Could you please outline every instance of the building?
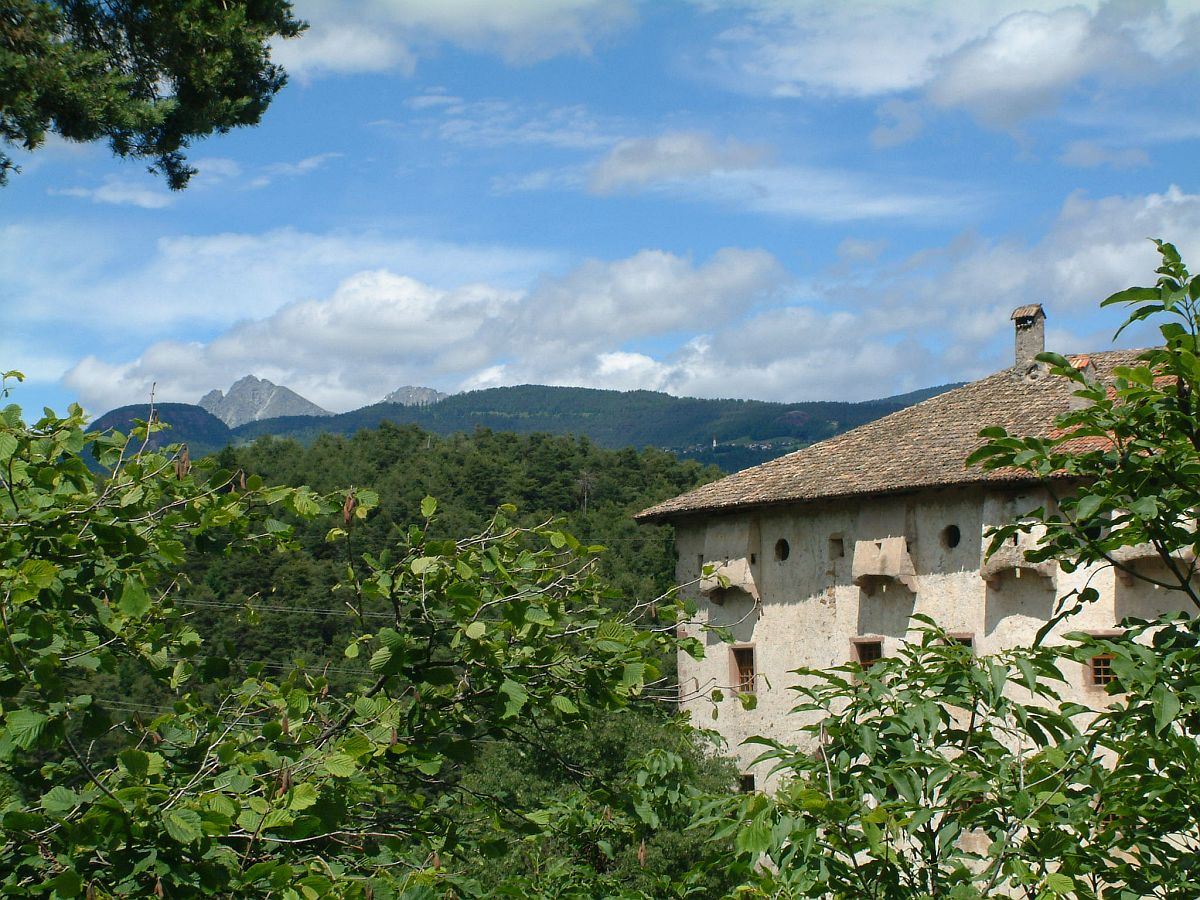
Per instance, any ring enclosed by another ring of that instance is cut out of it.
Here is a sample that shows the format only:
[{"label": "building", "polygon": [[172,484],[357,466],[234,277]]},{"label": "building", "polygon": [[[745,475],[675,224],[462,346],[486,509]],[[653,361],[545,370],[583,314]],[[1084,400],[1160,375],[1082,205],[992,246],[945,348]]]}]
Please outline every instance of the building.
[{"label": "building", "polygon": [[[1150,617],[1168,609],[1187,609],[1178,596],[1108,568],[1064,572],[1054,562],[1030,563],[1023,553],[1038,535],[1021,536],[985,560],[987,530],[1054,501],[1045,485],[1021,473],[967,468],[964,461],[982,442],[977,433],[986,425],[1001,425],[1013,434],[1046,434],[1074,401],[1071,385],[1034,360],[1044,347],[1044,312],[1039,304],[1014,310],[1016,352],[1014,366],[815,445],[704,486],[641,512],[640,522],[672,522],[676,527],[677,578],[699,603],[698,620],[684,629],[707,644],[702,661],[681,654],[679,669],[681,704],[722,733],[748,775],[764,776],[749,770],[758,748],[740,746],[742,739],[757,734],[797,741],[801,720],[788,714],[794,702],[789,672],[799,667],[832,667],[854,659],[865,665],[892,652],[906,636],[912,614],[922,613],[982,654],[1030,642],[1050,616],[1056,599],[1088,582],[1101,597],[1060,630],[1110,632],[1127,616]],[[1067,696],[1087,704],[1101,700],[1110,673],[1102,657],[1071,672]],[[1107,379],[1115,366],[1135,364],[1137,352],[1119,350],[1071,358],[1093,378]],[[1149,548],[1126,548],[1126,563],[1151,568],[1163,565]],[[757,708],[746,711],[732,695],[739,688],[757,693]],[[716,722],[708,718],[713,687],[725,689]],[[703,625],[729,626],[735,642],[727,645]],[[727,582],[700,576],[711,565]]]}]

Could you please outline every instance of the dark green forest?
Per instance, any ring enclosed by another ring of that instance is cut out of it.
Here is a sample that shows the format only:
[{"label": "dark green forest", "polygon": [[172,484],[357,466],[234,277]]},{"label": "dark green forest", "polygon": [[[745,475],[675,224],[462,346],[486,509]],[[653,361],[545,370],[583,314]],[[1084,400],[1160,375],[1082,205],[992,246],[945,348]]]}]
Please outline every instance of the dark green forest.
[{"label": "dark green forest", "polygon": [[[620,391],[527,385],[466,392],[422,408],[381,403],[338,415],[283,417],[251,422],[231,429],[199,407],[183,404],[160,405],[161,416],[173,426],[164,439],[188,443],[195,451],[215,451],[227,444],[244,444],[263,436],[290,437],[308,444],[324,434],[352,435],[385,422],[412,424],[442,436],[484,429],[523,434],[541,433],[584,436],[603,448],[655,447],[719,466],[725,473],[754,465],[857,426],[941,393],[953,385],[939,386],[879,400],[861,402],[815,401],[788,404],[750,400],[681,398],[654,391]],[[92,428],[127,430],[134,419],[146,419],[150,407],[142,404],[118,408],[98,418]]]},{"label": "dark green forest", "polygon": [[[672,590],[676,555],[669,526],[637,526],[631,516],[646,506],[721,476],[719,470],[657,450],[606,450],[587,438],[481,430],[442,437],[413,425],[385,423],[349,437],[325,433],[309,444],[267,436],[240,447],[227,447],[213,457],[219,468],[261,478],[267,484],[306,486],[321,494],[368,489],[379,497],[376,509],[355,527],[348,541],[327,542],[329,519],[287,520],[296,530],[298,549],[288,554],[225,555],[197,546],[177,600],[211,652],[234,662],[230,675],[284,673],[298,664],[327,678],[332,691],[348,690],[370,673],[365,659],[347,659],[342,651],[357,634],[354,598],[334,586],[347,581],[347,566],[362,554],[377,556],[404,540],[427,495],[438,498],[438,514],[429,537],[450,539],[483,531],[499,506],[511,503],[513,521],[532,527],[556,520],[584,545],[598,548],[597,571],[612,591],[612,605],[622,613]],[[540,735],[553,751],[532,753],[518,741],[497,741],[464,764],[458,778],[472,790],[522,809],[559,797],[573,809],[596,783],[617,792],[649,751],[668,754],[686,769],[697,790],[719,793],[735,790],[736,772],[707,738],[678,722],[673,700],[674,654],[657,658],[663,678],[632,705],[598,718],[587,731]],[[697,863],[697,837],[662,827],[635,842],[614,827],[602,848],[596,845],[594,822],[578,833],[529,845],[494,847],[477,861],[483,883],[497,884],[517,873],[533,877],[549,861],[560,866],[564,860],[653,895],[655,879],[685,873]],[[163,688],[130,669],[97,679],[88,690],[147,717],[170,701]],[[461,827],[486,847],[495,823],[462,821]],[[643,618],[653,627],[656,613],[652,604]],[[705,876],[717,892],[721,877]],[[520,831],[519,817],[505,828]]]}]

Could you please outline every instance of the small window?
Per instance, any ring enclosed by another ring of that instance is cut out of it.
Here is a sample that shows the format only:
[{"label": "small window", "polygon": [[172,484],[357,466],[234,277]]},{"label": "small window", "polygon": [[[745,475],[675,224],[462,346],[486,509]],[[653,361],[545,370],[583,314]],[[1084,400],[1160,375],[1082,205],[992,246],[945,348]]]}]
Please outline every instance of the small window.
[{"label": "small window", "polygon": [[845,557],[845,548],[844,539],[839,536],[833,536],[829,538],[828,547],[828,555],[831,560]]},{"label": "small window", "polygon": [[866,641],[855,641],[854,646],[856,660],[863,669],[868,669],[883,658],[883,646],[881,640],[868,640]]},{"label": "small window", "polygon": [[942,532],[942,542],[944,547],[949,548],[955,548],[961,543],[961,533],[960,529],[957,525],[951,524],[946,527]]},{"label": "small window", "polygon": [[787,560],[790,554],[790,546],[787,540],[781,538],[775,543],[774,552],[774,559],[781,562]]},{"label": "small window", "polygon": [[750,564],[753,565],[757,563],[757,558],[756,553],[750,553]]},{"label": "small window", "polygon": [[698,572],[702,573],[703,571],[705,559],[703,554],[697,554],[697,568]]},{"label": "small window", "polygon": [[739,776],[739,791],[742,793],[753,793],[756,789],[756,780],[754,775],[750,773],[744,773]]},{"label": "small window", "polygon": [[753,647],[737,647],[732,649],[735,672],[735,689],[742,693],[755,693],[755,659]]},{"label": "small window", "polygon": [[1095,686],[1105,686],[1115,681],[1116,677],[1112,667],[1112,654],[1101,654],[1091,658],[1089,664],[1091,684]]},{"label": "small window", "polygon": [[946,640],[946,644],[956,644],[964,647],[974,652],[974,639],[972,634],[948,634]]}]

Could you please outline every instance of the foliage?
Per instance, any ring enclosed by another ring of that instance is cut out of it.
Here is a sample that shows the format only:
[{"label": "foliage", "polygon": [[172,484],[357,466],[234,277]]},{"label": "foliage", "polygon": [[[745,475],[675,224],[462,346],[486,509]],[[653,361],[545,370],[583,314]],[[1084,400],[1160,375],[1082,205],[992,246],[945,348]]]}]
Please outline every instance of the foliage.
[{"label": "foliage", "polygon": [[[41,145],[50,131],[75,142],[106,139],[115,155],[152,160],[151,170],[163,173],[173,190],[184,187],[195,170],[187,165],[182,151],[196,138],[258,122],[286,79],[282,70],[270,62],[269,41],[276,37],[294,37],[305,27],[293,18],[287,0],[262,0],[216,3],[205,0],[134,1],[115,4],[86,0],[10,0],[0,11],[0,140],[32,151]],[[0,185],[14,167],[11,158],[0,152]]]},{"label": "foliage", "polygon": [[[422,501],[422,522],[399,534],[392,549],[349,558],[343,597],[360,627],[345,648],[348,688],[334,688],[324,667],[271,666],[206,646],[178,601],[181,570],[188,552],[245,549],[268,558],[293,542],[284,519],[338,514],[329,545],[346,544],[368,520],[379,498],[362,488],[325,498],[304,487],[272,487],[210,459],[193,465],[182,447],[159,453],[146,446],[155,425],[140,429],[140,443],[84,432],[81,410],[27,425],[10,405],[0,425],[0,605],[3,726],[0,730],[0,875],[6,895],[69,896],[432,896],[431,889],[472,895],[500,889],[519,896],[531,882],[519,874],[506,885],[483,885],[457,862],[494,854],[506,827],[534,838],[552,823],[542,797],[530,808],[464,779],[465,765],[500,739],[538,756],[556,750],[548,736],[574,729],[626,704],[657,676],[651,650],[669,642],[673,627],[647,631],[610,610],[611,596],[579,542],[554,524],[519,528],[501,511],[474,538],[435,538],[436,501]],[[645,836],[679,804],[684,760],[653,753],[619,799],[581,770],[574,773],[590,801],[630,808]],[[132,665],[163,697],[156,711],[131,705],[128,697],[84,693],[81,686]],[[571,897],[563,885],[594,882],[594,868],[558,865],[545,890]],[[83,461],[93,449],[104,472],[96,477]],[[594,897],[594,883],[572,895]]]},{"label": "foliage", "polygon": [[[977,898],[1000,895],[1033,898],[1188,898],[1200,891],[1200,779],[1200,622],[1168,614],[1150,622],[1127,620],[1120,636],[1066,635],[1064,644],[1014,649],[979,658],[924,619],[919,625],[921,639],[864,671],[855,664],[828,671],[800,670],[795,713],[807,717],[802,748],[764,739],[762,761],[773,762],[784,784],[776,795],[714,800],[700,822],[734,841],[739,896],[837,898]],[[1087,372],[1050,353],[1041,357],[1056,376],[1071,380],[1082,403],[1060,418],[1050,436],[1014,436],[993,428],[970,463],[1029,472],[1053,487],[1056,502],[994,532],[993,549],[1020,529],[1045,528],[1045,537],[1030,557],[1057,560],[1064,568],[1109,563],[1192,597],[1200,426],[1193,400],[1200,371],[1200,284],[1187,271],[1173,245],[1158,242],[1163,261],[1156,287],[1124,290],[1104,302],[1134,305],[1126,324],[1158,317],[1165,345],[1139,353],[1137,365],[1117,369],[1111,385],[1090,382]],[[1102,710],[1061,701],[1057,690],[1068,674],[1098,655],[1108,656],[1114,677]],[[1167,576],[1152,576],[1124,564],[1115,550],[1151,544]],[[1098,595],[1090,587],[1063,600],[1058,622]]]},{"label": "foliage", "polygon": [[[1076,635],[1066,647],[1019,648],[979,659],[926,622],[920,641],[861,672],[855,664],[828,672],[804,671],[796,713],[818,714],[806,731],[809,751],[766,740],[764,757],[789,775],[778,795],[714,800],[702,822],[735,842],[733,858],[714,857],[709,864],[737,869],[746,896],[833,898],[982,898],[1001,895],[1031,898],[1183,898],[1196,896],[1200,870],[1195,850],[1200,793],[1196,767],[1200,760],[1200,643],[1195,622],[1136,626],[1119,640]],[[1110,653],[1119,679],[1109,689],[1111,705],[1099,713],[1057,700],[1063,669],[1100,652]]]},{"label": "foliage", "polygon": [[[653,391],[618,391],[532,385],[463,392],[428,406],[408,407],[395,404],[380,404],[333,416],[281,418],[247,423],[231,431],[235,439],[246,440],[268,434],[308,441],[329,433],[350,435],[385,422],[410,423],[443,436],[482,429],[523,434],[544,433],[585,437],[605,448],[650,446],[669,449],[729,471],[762,462],[809,443],[829,437],[905,407],[947,389],[943,386],[887,399],[856,403],[815,401],[788,403],[725,399],[680,398]],[[714,438],[722,444],[715,452],[710,447]]]},{"label": "foliage", "polygon": [[[1080,407],[1061,417],[1052,436],[1011,436],[1002,429],[984,430],[989,442],[969,460],[990,468],[1011,467],[1060,484],[1055,509],[1034,511],[1030,518],[1048,529],[1034,559],[1058,558],[1066,566],[1105,562],[1146,581],[1148,576],[1113,557],[1120,548],[1150,543],[1167,572],[1161,585],[1182,591],[1200,608],[1200,598],[1191,579],[1193,566],[1180,551],[1200,552],[1193,512],[1200,507],[1200,328],[1200,280],[1190,274],[1173,244],[1155,241],[1162,258],[1155,287],[1133,287],[1110,296],[1102,304],[1134,307],[1122,328],[1153,317],[1166,320],[1158,327],[1164,344],[1139,353],[1137,365],[1117,368],[1111,384],[1101,384],[1057,354],[1041,354],[1053,375],[1073,382]],[[1005,539],[1022,526],[1017,523],[996,533],[994,543]]]}]

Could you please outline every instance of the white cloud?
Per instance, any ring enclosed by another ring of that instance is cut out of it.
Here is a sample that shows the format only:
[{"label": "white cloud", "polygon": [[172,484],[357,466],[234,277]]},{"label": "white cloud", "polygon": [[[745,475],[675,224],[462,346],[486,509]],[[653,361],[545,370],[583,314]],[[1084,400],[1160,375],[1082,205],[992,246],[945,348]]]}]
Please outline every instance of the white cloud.
[{"label": "white cloud", "polygon": [[597,42],[630,26],[637,18],[630,0],[492,0],[373,0],[352,4],[331,0],[303,0],[296,4],[298,15],[310,22],[310,30],[297,40],[279,42],[272,55],[301,79],[329,73],[397,70],[412,75],[420,57],[435,51],[441,43],[450,43],[464,49],[498,55],[510,64],[529,64],[562,55],[589,55]]},{"label": "white cloud", "polygon": [[57,225],[0,228],[0,280],[9,321],[28,323],[30,328],[49,329],[67,317],[95,338],[179,335],[223,327],[242,318],[263,318],[298,298],[326,296],[353,273],[386,265],[448,290],[479,279],[505,287],[528,284],[537,274],[562,265],[556,254],[505,246],[457,244],[429,239],[399,238],[367,231],[315,233],[286,228],[259,234],[232,233],[161,238],[149,246],[138,246],[119,233],[103,233]]},{"label": "white cloud", "polygon": [[827,0],[738,0],[734,3],[705,1],[698,4],[715,11],[741,10],[743,21],[720,35],[708,62],[741,89],[778,96],[829,95],[868,97],[899,93],[920,88],[934,76],[937,60],[983,33],[1007,12],[1021,9],[1023,0],[957,0],[953,3],[924,0],[862,0],[850,3]]},{"label": "white cloud", "polygon": [[327,162],[344,156],[339,152],[327,152],[306,157],[296,162],[280,162],[267,165],[261,168],[261,173],[255,177],[247,185],[252,188],[261,188],[267,186],[276,178],[281,177],[290,178],[301,177],[312,173],[323,167]]},{"label": "white cloud", "polygon": [[[714,73],[739,90],[775,96],[833,95],[856,97],[884,97],[923,92],[938,106],[964,109],[988,126],[1011,129],[1024,119],[1052,109],[1068,91],[1091,80],[1106,84],[1118,80],[1160,81],[1177,77],[1180,68],[1195,68],[1195,56],[1189,49],[1200,24],[1200,14],[1192,0],[1137,2],[1114,0],[863,0],[851,3],[828,0],[738,0],[732,3],[697,0],[697,6],[727,16],[732,6],[742,19],[719,35],[702,74]],[[883,115],[896,121],[876,129],[873,139],[879,146],[909,138],[918,126],[912,109],[880,107]]]},{"label": "white cloud", "polygon": [[732,139],[719,143],[710,135],[703,132],[668,132],[655,137],[622,140],[593,168],[589,186],[594,193],[606,194],[625,188],[636,188],[657,182],[700,177],[724,170],[749,168],[770,154],[766,147],[747,145]]},{"label": "white cloud", "polygon": [[700,266],[662,251],[646,251],[615,262],[588,261],[563,277],[541,279],[529,290],[512,290],[481,282],[446,290],[384,270],[362,271],[343,280],[327,298],[289,303],[269,316],[236,324],[209,342],[155,342],[131,362],[111,363],[90,355],[73,368],[64,379],[91,408],[102,409],[145,398],[156,382],[159,399],[193,402],[208,390],[250,372],[288,386],[327,408],[345,409],[373,402],[402,383],[429,383],[446,388],[488,382],[594,383],[627,386],[637,355],[620,350],[626,341],[663,337],[700,321],[714,327],[744,313],[773,292],[783,277],[774,259],[765,252],[725,249]]},{"label": "white cloud", "polygon": [[877,179],[859,172],[792,165],[721,170],[690,178],[680,177],[646,185],[646,189],[688,200],[707,202],[774,216],[826,222],[841,222],[888,219],[943,222],[956,220],[980,204],[982,198],[972,191],[924,180]]},{"label": "white cloud", "polygon": [[868,240],[852,238],[845,238],[839,243],[836,251],[839,259],[850,263],[873,262],[888,246],[888,240]]},{"label": "white cloud", "polygon": [[1093,168],[1105,166],[1117,169],[1124,169],[1144,167],[1150,165],[1150,159],[1146,151],[1136,148],[1110,148],[1096,142],[1081,140],[1069,144],[1059,158],[1059,162],[1072,167]]},{"label": "white cloud", "polygon": [[451,105],[459,105],[463,103],[462,98],[446,93],[444,89],[438,88],[433,88],[422,94],[412,96],[405,101],[405,105],[413,109],[422,110]]},{"label": "white cloud", "polygon": [[74,187],[48,190],[49,195],[77,197],[87,199],[95,203],[114,205],[128,205],[148,209],[161,209],[171,205],[176,198],[168,191],[160,188],[148,186],[142,182],[108,176],[102,185],[94,188]]},{"label": "white cloud", "polygon": [[930,100],[943,107],[965,107],[984,123],[1007,129],[1032,115],[1053,110],[1062,92],[1088,73],[1113,60],[1114,43],[1093,30],[1093,17],[1082,8],[1065,8],[1052,13],[1020,12],[1001,21],[984,37],[963,46],[944,61],[929,88]]},{"label": "white cloud", "polygon": [[924,124],[919,108],[919,104],[895,99],[887,100],[877,108],[876,113],[881,123],[870,133],[870,141],[875,148],[883,148],[902,144],[912,140],[920,133]]},{"label": "white cloud", "polygon": [[619,133],[620,123],[595,116],[585,107],[578,105],[555,107],[526,107],[503,100],[465,101],[448,97],[446,103],[420,103],[414,108],[431,114],[415,121],[426,136],[465,146],[490,148],[512,146],[544,146],[568,150],[591,150],[608,147],[620,139]]},{"label": "white cloud", "polygon": [[[233,299],[224,296],[231,281],[210,280],[210,303],[225,304],[226,324],[210,339],[159,341],[136,353],[88,356],[73,368],[66,380],[94,410],[143,399],[156,381],[160,399],[190,401],[249,372],[287,385],[328,408],[345,409],[374,401],[404,382],[450,389],[531,382],[617,388],[648,387],[683,395],[752,397],[780,400],[881,397],[940,382],[981,376],[1011,363],[1011,309],[1027,302],[1044,302],[1050,317],[1050,348],[1064,351],[1101,349],[1119,317],[1097,311],[1098,300],[1127,285],[1152,281],[1157,258],[1146,235],[1176,240],[1186,259],[1200,259],[1200,196],[1173,187],[1155,195],[1098,197],[1070,195],[1040,240],[989,239],[968,233],[900,260],[881,257],[882,243],[859,238],[843,240],[838,254],[847,262],[806,283],[796,283],[766,251],[728,248],[698,262],[665,251],[648,249],[618,260],[587,260],[563,274],[530,275],[553,267],[523,261],[524,278],[427,278],[431,244],[411,245],[381,268],[383,241],[371,248],[372,265],[353,267],[363,240],[274,235],[271,242],[230,235],[211,247],[193,243],[155,264],[156,277],[178,265],[182,286],[220,259],[231,259],[238,273],[256,257],[274,255],[275,265],[254,273]],[[0,285],[30,283],[5,279],[10,268],[54,265],[55,259],[27,228],[9,228],[0,245]],[[255,307],[256,294],[289,265],[300,268],[266,305]],[[459,259],[484,272],[486,252],[458,247]],[[56,291],[92,275],[81,269],[50,285]],[[128,282],[97,287],[104,296],[128,295]],[[514,257],[502,257],[491,273],[514,272]],[[159,280],[155,297],[172,296],[171,285]],[[134,302],[133,318],[151,315]],[[454,271],[450,251],[439,264]]]},{"label": "white cloud", "polygon": [[875,178],[857,171],[763,162],[771,153],[771,147],[745,144],[730,137],[721,142],[706,132],[686,131],[619,141],[612,150],[589,167],[573,165],[496,178],[492,183],[495,193],[550,190],[587,190],[596,195],[641,192],[695,202],[704,202],[774,216],[830,222],[888,219],[923,221],[952,221],[978,206],[984,199],[976,192],[926,179]]},{"label": "white cloud", "polygon": [[232,159],[216,157],[205,157],[190,161],[192,165],[197,169],[196,184],[214,184],[222,181],[239,177],[242,172],[241,165]]}]

